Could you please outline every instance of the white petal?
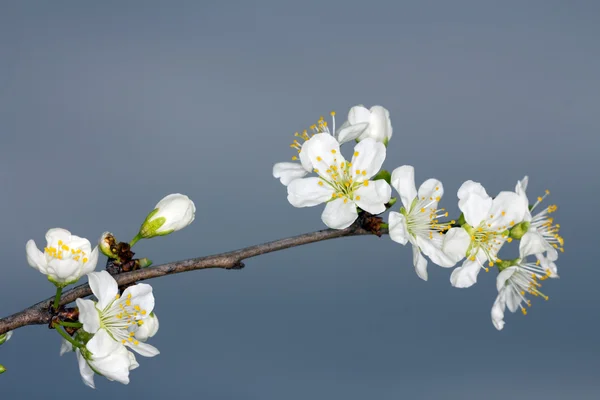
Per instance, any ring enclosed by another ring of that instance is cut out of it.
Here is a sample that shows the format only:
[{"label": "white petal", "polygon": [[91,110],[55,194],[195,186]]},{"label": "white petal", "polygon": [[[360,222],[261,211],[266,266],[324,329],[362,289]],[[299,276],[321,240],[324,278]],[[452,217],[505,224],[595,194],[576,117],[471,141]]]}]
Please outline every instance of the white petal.
[{"label": "white petal", "polygon": [[358,216],[355,203],[346,199],[339,198],[328,203],[327,204],[321,216],[323,222],[329,227],[335,229],[343,229],[348,227],[355,221]]},{"label": "white petal", "polygon": [[82,268],[81,275],[83,275],[88,274],[94,271],[96,267],[99,255],[98,246],[96,246],[92,251],[89,256],[89,258],[87,262],[83,265],[83,270]]},{"label": "white petal", "polygon": [[355,106],[350,109],[348,115],[348,122],[353,125],[360,123],[367,123],[370,121],[370,117],[371,113],[368,109],[361,105]]},{"label": "white petal", "polygon": [[489,211],[490,215],[494,215],[494,218],[490,222],[493,228],[506,226],[510,227],[523,221],[525,214],[528,210],[527,200],[513,192],[504,191],[499,193],[493,200],[493,203]]},{"label": "white petal", "polygon": [[48,230],[45,236],[46,240],[48,244],[55,247],[59,240],[66,243],[70,241],[71,237],[71,233],[68,230],[60,228],[53,228]]},{"label": "white petal", "polygon": [[83,325],[83,329],[87,332],[93,334],[97,332],[100,327],[100,319],[99,314],[94,302],[90,300],[78,298],[76,301],[77,306],[79,310],[79,320]]},{"label": "white petal", "polygon": [[[384,144],[373,140],[374,139],[367,138],[356,145],[354,149],[354,154],[358,153],[358,155],[352,157],[352,168],[353,174],[357,179],[357,181],[369,179],[378,173],[386,157],[386,148]],[[360,175],[355,174],[357,170],[361,171]],[[366,175],[361,172],[366,171]]]},{"label": "white petal", "polygon": [[489,197],[484,187],[479,183],[471,180],[467,180],[469,181],[464,182],[459,189],[457,194],[459,199],[466,198],[469,194],[474,193],[479,195],[479,196],[484,198]]},{"label": "white petal", "polygon": [[338,142],[341,144],[357,139],[368,127],[368,123],[359,123],[352,125],[343,126],[338,132],[337,137]]},{"label": "white petal", "polygon": [[[428,179],[419,187],[418,194],[419,198],[433,198],[434,200],[443,196],[444,192],[443,186],[440,180],[434,179]],[[437,207],[437,199],[435,204]]]},{"label": "white petal", "polygon": [[496,287],[498,291],[499,292],[504,289],[506,285],[506,282],[516,271],[517,273],[518,267],[514,266],[505,269],[501,271],[498,275],[496,279]]},{"label": "white petal", "polygon": [[425,281],[429,280],[428,279],[427,266],[427,261],[424,257],[419,250],[418,246],[412,245],[413,255],[413,262],[415,269],[415,271],[419,277]]},{"label": "white petal", "polygon": [[[458,260],[455,260],[456,256],[452,257],[443,252],[440,246],[443,244],[443,241],[435,242],[427,238],[424,238],[420,236],[417,236],[417,243],[423,253],[428,256],[431,260],[433,262],[439,266],[448,268],[454,266]],[[440,235],[436,232],[433,232],[434,235]]]},{"label": "white petal", "polygon": [[548,245],[546,241],[538,231],[535,227],[531,227],[528,231],[521,239],[519,247],[520,258],[524,258],[530,255],[542,253],[548,249]]},{"label": "white petal", "polygon": [[155,303],[155,299],[153,295],[153,291],[151,286],[148,284],[141,283],[128,287],[123,293],[121,297],[125,299],[129,299],[133,305],[138,305],[141,309],[146,311],[148,315],[153,311]]},{"label": "white petal", "polygon": [[81,270],[82,262],[72,259],[51,259],[47,265],[47,272],[48,276],[52,277],[56,281],[62,283],[69,283],[75,281],[79,278],[79,274]]},{"label": "white petal", "polygon": [[525,195],[526,190],[528,185],[528,176],[525,176],[522,180],[518,181],[516,186],[515,188],[515,192],[520,195]]},{"label": "white petal", "polygon": [[46,260],[44,254],[37,247],[34,240],[29,240],[26,245],[26,255],[28,263],[30,266],[38,270],[43,274],[47,274],[47,265]]},{"label": "white petal", "polygon": [[546,270],[550,270],[550,274],[549,277],[552,278],[559,278],[559,276],[557,272],[557,268],[556,264],[552,260],[547,257],[545,257],[541,254],[536,255],[536,256],[540,262],[541,266]]},{"label": "white petal", "polygon": [[463,262],[462,266],[457,268],[453,270],[450,280],[451,280],[452,286],[459,288],[466,288],[471,286],[477,282],[477,277],[481,269],[481,267],[478,261],[472,261],[468,259]]},{"label": "white petal", "polygon": [[76,355],[81,376],[84,384],[93,389],[95,389],[94,378],[95,373],[93,371],[90,367],[87,362],[81,354],[79,350],[77,350]]},{"label": "white petal", "polygon": [[407,243],[409,239],[409,235],[406,224],[406,219],[404,215],[400,213],[396,212],[390,212],[388,221],[389,227],[389,235],[390,239],[394,241],[403,245]]},{"label": "white petal", "polygon": [[281,162],[273,165],[273,176],[280,179],[280,181],[283,185],[288,186],[290,182],[296,179],[302,178],[309,172],[299,163],[285,162]]},{"label": "white petal", "polygon": [[68,352],[74,351],[72,344],[65,339],[63,338],[61,338],[61,342],[60,355],[61,356]]},{"label": "white petal", "polygon": [[303,144],[300,154],[300,160],[304,168],[308,170],[317,169],[320,175],[324,175],[326,170],[330,168],[333,164],[338,165],[345,160],[340,151],[339,142],[331,135],[324,133],[319,134],[316,134]]},{"label": "white petal", "polygon": [[397,168],[392,172],[391,180],[391,184],[396,190],[399,193],[402,203],[407,211],[410,211],[411,205],[417,194],[414,177],[414,167],[408,165],[404,165]]},{"label": "white petal", "polygon": [[143,342],[138,342],[138,344],[137,345],[127,342],[126,345],[133,350],[142,356],[147,357],[153,357],[161,353],[160,352],[156,347]]},{"label": "white petal", "polygon": [[103,310],[116,299],[116,295],[118,294],[118,285],[114,278],[106,271],[101,271],[88,274],[89,284],[93,293],[98,299],[98,309]]},{"label": "white petal", "polygon": [[130,371],[138,368],[139,367],[139,363],[137,361],[134,353],[129,351],[128,353],[129,357],[130,364],[129,369]]},{"label": "white petal", "polygon": [[482,197],[475,193],[471,193],[459,201],[459,207],[463,214],[467,223],[473,227],[479,226],[482,221],[489,216],[493,200],[489,197]]},{"label": "white petal", "polygon": [[469,234],[462,228],[452,228],[444,235],[444,240],[442,246],[442,250],[450,259],[456,263],[466,256],[466,252],[471,242],[471,238]]},{"label": "white petal", "polygon": [[385,180],[380,179],[378,180],[369,182],[368,186],[363,186],[355,191],[355,203],[362,209],[374,215],[382,213],[386,210],[385,204],[389,202],[391,197],[391,188]]},{"label": "white petal", "polygon": [[505,298],[504,300],[505,294],[504,290],[498,294],[498,295],[494,303],[491,311],[491,315],[492,321],[494,325],[497,330],[502,330],[505,324],[504,320]]},{"label": "white petal", "polygon": [[[293,180],[287,187],[288,193],[287,200],[295,207],[308,207],[317,205],[327,201],[331,198],[334,191],[328,184],[323,182],[321,178],[312,177]],[[320,182],[324,183],[321,185],[318,183]]]},{"label": "white petal", "polygon": [[367,130],[365,131],[360,139],[369,137],[379,142],[386,142],[392,137],[392,126],[388,110],[381,106],[373,106],[370,110],[369,125]]}]

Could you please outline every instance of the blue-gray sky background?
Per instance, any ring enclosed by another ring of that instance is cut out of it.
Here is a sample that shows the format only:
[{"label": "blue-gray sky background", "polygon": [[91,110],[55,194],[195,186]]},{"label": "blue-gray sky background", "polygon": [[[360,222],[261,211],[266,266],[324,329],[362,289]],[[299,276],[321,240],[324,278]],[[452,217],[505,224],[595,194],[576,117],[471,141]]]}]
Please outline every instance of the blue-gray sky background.
[{"label": "blue-gray sky background", "polygon": [[161,329],[152,342],[163,352],[152,360],[139,357],[141,367],[132,373],[128,387],[97,377],[95,392],[81,384],[74,355],[58,356],[60,337],[43,326],[23,327],[0,352],[0,360],[10,371],[0,378],[1,398],[57,398],[86,395],[88,400],[119,396],[222,399],[470,399],[600,399],[596,239],[599,183],[600,115],[600,3],[592,1],[271,1],[189,1],[157,2],[3,1],[0,10],[0,202],[3,212],[0,233],[0,315],[8,315],[53,294],[52,285],[26,263],[24,247],[30,237],[43,247],[45,230],[59,226],[95,241],[106,229],[129,241],[145,216],[162,196],[177,191],[191,196],[198,208],[195,224],[183,231],[136,245],[137,254],[159,263],[215,253],[323,228],[319,208],[295,209],[286,202],[286,189],[270,176],[273,163],[290,159],[292,134],[335,109],[341,120],[350,106],[381,104],[390,110],[394,131],[385,166],[389,170],[403,164],[415,165],[417,182],[436,176],[446,187],[445,206],[456,213],[456,191],[463,180],[481,181],[491,194],[514,188],[516,180],[528,173],[532,197],[549,188],[567,249],[558,262],[561,279],[543,285],[550,301],[534,301],[529,315],[507,314],[505,330],[496,332],[489,317],[495,294],[495,271],[481,274],[478,285],[464,291],[450,287],[450,271],[430,266],[430,282],[419,281],[413,269],[410,250],[381,237],[349,238],[310,245],[252,259],[242,271],[202,271],[153,280]]}]

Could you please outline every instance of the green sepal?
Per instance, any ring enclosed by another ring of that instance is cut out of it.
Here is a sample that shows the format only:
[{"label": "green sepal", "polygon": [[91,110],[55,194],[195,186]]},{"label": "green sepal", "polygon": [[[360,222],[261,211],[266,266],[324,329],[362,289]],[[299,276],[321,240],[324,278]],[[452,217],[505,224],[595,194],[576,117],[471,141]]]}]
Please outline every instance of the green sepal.
[{"label": "green sepal", "polygon": [[0,334],[0,345],[4,344],[7,340],[7,335],[6,333],[4,334]]},{"label": "green sepal", "polygon": [[461,213],[457,221],[457,224],[460,226],[462,226],[466,224],[466,219],[465,221],[464,213]]},{"label": "green sepal", "polygon": [[499,273],[500,272],[509,267],[516,265],[519,260],[520,259],[514,259],[512,260],[508,260],[496,261],[495,264],[498,269]]}]

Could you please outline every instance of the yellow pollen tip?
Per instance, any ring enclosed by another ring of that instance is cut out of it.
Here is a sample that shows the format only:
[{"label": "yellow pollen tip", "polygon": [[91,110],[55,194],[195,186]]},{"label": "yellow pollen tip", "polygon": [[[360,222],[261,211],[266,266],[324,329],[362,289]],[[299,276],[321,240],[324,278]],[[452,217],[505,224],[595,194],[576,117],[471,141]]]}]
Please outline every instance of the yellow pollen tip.
[{"label": "yellow pollen tip", "polygon": [[126,305],[129,306],[131,306],[131,300],[129,299],[126,300]]},{"label": "yellow pollen tip", "polygon": [[369,181],[367,180],[368,181],[364,181],[363,184],[365,187],[369,185]]},{"label": "yellow pollen tip", "polygon": [[319,156],[318,155],[316,159],[318,159],[316,160],[320,162],[321,160],[322,162],[322,158]]},{"label": "yellow pollen tip", "polygon": [[323,186],[324,185],[322,181],[320,181],[317,183],[321,186]]},{"label": "yellow pollen tip", "polygon": [[336,112],[335,114],[335,111],[331,111],[330,114],[332,117],[335,116]]},{"label": "yellow pollen tip", "polygon": [[359,153],[360,152],[355,151],[354,153],[354,157],[358,157]]},{"label": "yellow pollen tip", "polygon": [[507,242],[510,243],[514,240],[513,239],[509,237],[508,239],[507,237]]},{"label": "yellow pollen tip", "polygon": [[355,198],[358,202],[360,200],[360,196],[356,196]]},{"label": "yellow pollen tip", "polygon": [[334,149],[332,149],[331,152],[332,154],[336,154],[338,152]]}]

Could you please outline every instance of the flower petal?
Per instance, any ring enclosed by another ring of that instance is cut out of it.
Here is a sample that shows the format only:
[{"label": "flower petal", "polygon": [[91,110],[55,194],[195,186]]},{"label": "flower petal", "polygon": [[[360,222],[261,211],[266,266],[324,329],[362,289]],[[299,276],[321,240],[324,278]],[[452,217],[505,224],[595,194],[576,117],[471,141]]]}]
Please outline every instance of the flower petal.
[{"label": "flower petal", "polygon": [[368,123],[364,122],[362,123],[352,124],[354,125],[349,124],[341,127],[337,134],[337,139],[340,145],[353,140],[357,139],[368,127]]},{"label": "flower petal", "polygon": [[471,193],[459,201],[459,207],[463,214],[467,223],[472,226],[475,227],[479,226],[482,221],[490,215],[490,209],[492,206],[493,200],[489,197],[483,197],[476,193]]},{"label": "flower petal", "polygon": [[44,254],[37,247],[34,240],[29,240],[26,245],[26,255],[28,264],[42,273],[47,275],[47,265],[46,260]]},{"label": "flower petal", "polygon": [[425,257],[421,253],[418,246],[412,245],[413,255],[413,263],[417,274],[422,280],[426,281],[428,280],[427,265],[427,261]]},{"label": "flower petal", "polygon": [[414,177],[414,167],[408,165],[404,165],[397,168],[392,172],[391,180],[391,184],[396,190],[399,193],[402,203],[407,211],[409,212],[413,201],[417,196],[417,192]]},{"label": "flower petal", "polygon": [[96,246],[92,251],[89,256],[89,258],[87,262],[83,265],[83,268],[81,272],[81,275],[85,275],[90,273],[94,271],[96,267],[99,255],[98,246]]},{"label": "flower petal", "polygon": [[[439,266],[448,268],[454,266],[458,260],[455,260],[456,256],[452,257],[443,252],[441,248],[443,241],[437,242],[421,236],[417,236],[417,243],[422,252],[430,258],[432,262]],[[434,235],[439,235],[438,233],[434,233]]]},{"label": "flower petal", "polygon": [[504,289],[506,285],[506,281],[511,278],[518,269],[518,267],[514,266],[505,269],[501,271],[498,275],[496,279],[496,287],[498,292],[502,291]]},{"label": "flower petal", "polygon": [[[368,180],[379,172],[386,156],[386,149],[385,145],[370,138],[368,138],[363,140],[354,147],[354,155],[352,159],[352,171],[357,181]],[[356,171],[361,171],[361,174],[356,174]],[[366,174],[362,173],[366,171]]]},{"label": "flower petal", "polygon": [[79,310],[79,321],[83,324],[83,328],[86,332],[94,334],[100,329],[101,322],[100,321],[99,313],[94,302],[90,300],[78,298],[76,301],[77,306]]},{"label": "flower petal", "polygon": [[84,384],[93,389],[95,389],[94,378],[95,373],[91,368],[79,350],[77,350],[76,355],[81,376]]},{"label": "flower petal", "polygon": [[328,202],[321,216],[323,222],[329,227],[335,229],[343,229],[348,227],[355,221],[358,216],[358,214],[355,203],[346,199],[338,198],[338,199]]},{"label": "flower petal", "polygon": [[153,288],[148,284],[140,283],[129,287],[122,293],[122,298],[126,298],[130,299],[131,303],[139,306],[141,310],[145,310],[148,316],[153,310],[155,303],[155,299],[153,293]]},{"label": "flower petal", "polygon": [[409,235],[408,230],[406,224],[406,219],[404,215],[400,213],[396,212],[390,212],[388,221],[389,227],[389,235],[390,239],[405,246],[409,239]]},{"label": "flower petal", "polygon": [[468,180],[463,183],[459,189],[457,194],[459,199],[461,200],[467,197],[469,194],[474,193],[484,198],[489,197],[484,187],[480,183],[472,181],[473,180]]},{"label": "flower petal", "polygon": [[290,162],[282,162],[276,163],[273,167],[273,176],[280,179],[280,181],[283,185],[288,186],[290,182],[296,179],[302,178],[309,172],[304,168],[302,164]]},{"label": "flower petal", "polygon": [[535,227],[530,227],[529,229],[521,239],[519,247],[520,258],[524,258],[530,255],[542,253],[548,250],[548,244],[541,234],[537,230]]},{"label": "flower petal", "polygon": [[116,295],[118,294],[118,285],[114,278],[106,271],[101,271],[88,274],[89,284],[93,293],[98,299],[98,309],[103,310],[116,299]]},{"label": "flower petal", "polygon": [[513,192],[503,191],[498,194],[493,200],[489,213],[495,217],[490,220],[491,228],[503,227],[510,227],[523,221],[525,214],[528,210],[527,199]]},{"label": "flower petal", "polygon": [[452,228],[444,235],[444,240],[442,246],[442,250],[450,259],[456,263],[462,259],[466,256],[466,252],[471,242],[471,238],[469,234],[462,228]]},{"label": "flower petal", "polygon": [[498,295],[494,303],[491,311],[491,315],[492,321],[494,325],[497,330],[502,330],[505,324],[504,320],[505,298],[505,292],[501,291]]},{"label": "flower petal", "polygon": [[391,197],[391,188],[387,182],[381,178],[375,181],[370,181],[370,185],[361,187],[355,191],[355,203],[362,209],[374,215],[382,213],[386,210],[385,204],[389,202]]},{"label": "flower petal", "polygon": [[47,242],[50,247],[50,245],[55,246],[59,240],[63,242],[69,242],[71,238],[71,234],[68,230],[60,228],[53,228],[48,230],[45,236]]},{"label": "flower petal", "polygon": [[442,197],[444,193],[443,185],[442,185],[441,181],[432,178],[427,180],[419,187],[418,194],[419,198],[427,198],[425,199],[432,198],[435,202],[435,206],[433,203],[430,207],[437,207],[438,199]]},{"label": "flower petal", "polygon": [[[328,184],[323,182],[321,178],[312,177],[293,180],[287,187],[288,194],[287,199],[294,207],[308,207],[317,205],[327,201],[331,198],[334,191]],[[323,184],[319,184],[320,181]]]},{"label": "flower petal", "polygon": [[72,344],[65,339],[63,337],[61,340],[60,356],[61,356],[68,352],[74,351]]},{"label": "flower petal", "polygon": [[160,352],[156,347],[140,341],[137,345],[128,342],[127,341],[126,346],[130,348],[142,356],[147,357],[153,357],[161,353]]},{"label": "flower petal", "polygon": [[369,137],[379,142],[386,143],[392,136],[392,127],[388,109],[377,105],[370,108],[369,124],[368,128],[363,133],[359,139],[360,141]]},{"label": "flower petal", "polygon": [[371,111],[361,105],[352,107],[349,111],[348,116],[348,122],[353,125],[360,123],[368,123],[370,120]]},{"label": "flower petal", "polygon": [[338,165],[345,160],[340,151],[340,147],[338,142],[332,135],[325,133],[319,133],[321,134],[316,134],[303,144],[300,154],[300,160],[304,168],[308,170],[317,169],[322,177],[329,168],[333,165]]},{"label": "flower petal", "polygon": [[477,277],[481,269],[479,261],[472,261],[468,259],[463,262],[462,266],[457,268],[453,270],[450,280],[451,280],[452,286],[459,288],[466,288],[471,286],[477,282]]}]

